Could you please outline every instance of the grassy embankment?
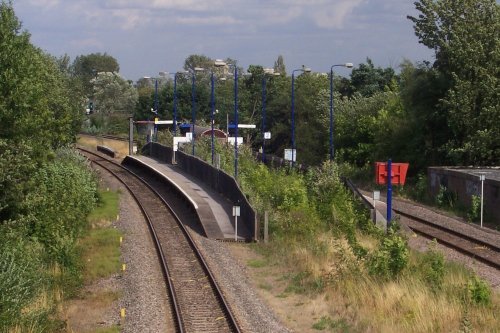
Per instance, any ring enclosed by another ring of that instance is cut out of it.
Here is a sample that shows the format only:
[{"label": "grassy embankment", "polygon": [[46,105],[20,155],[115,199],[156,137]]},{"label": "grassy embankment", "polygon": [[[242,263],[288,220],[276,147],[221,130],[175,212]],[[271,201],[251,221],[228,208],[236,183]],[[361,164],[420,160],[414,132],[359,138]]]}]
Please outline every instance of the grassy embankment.
[{"label": "grassy embankment", "polygon": [[[249,271],[261,293],[276,310],[284,322],[296,331],[367,332],[500,332],[500,297],[487,284],[461,265],[445,262],[443,255],[431,247],[429,251],[421,254],[408,248],[406,236],[395,230],[387,235],[373,227],[367,216],[340,183],[338,166],[327,163],[304,175],[287,170],[271,170],[254,162],[245,146],[240,146],[239,165],[239,182],[259,214],[269,211],[271,243],[252,245],[246,255]],[[221,154],[221,167],[232,175],[234,149],[217,145],[217,153]],[[197,156],[209,161],[210,157],[210,141],[197,140]]]},{"label": "grassy embankment", "polygon": [[[119,299],[120,295],[118,291],[97,286],[96,282],[110,277],[120,272],[121,264],[120,238],[122,234],[119,230],[113,227],[112,222],[118,219],[119,193],[107,190],[100,190],[100,201],[97,208],[89,215],[88,220],[90,226],[89,233],[80,241],[81,255],[81,260],[83,267],[83,287],[76,297],[68,301],[65,307],[68,323],[68,332],[73,332],[72,327],[82,327],[86,329],[90,327],[89,332],[104,333],[114,333],[120,331],[119,326],[114,325],[110,327],[97,328],[96,324],[92,325],[96,320],[96,313],[103,313]],[[115,313],[119,313],[119,309],[112,309]]]}]

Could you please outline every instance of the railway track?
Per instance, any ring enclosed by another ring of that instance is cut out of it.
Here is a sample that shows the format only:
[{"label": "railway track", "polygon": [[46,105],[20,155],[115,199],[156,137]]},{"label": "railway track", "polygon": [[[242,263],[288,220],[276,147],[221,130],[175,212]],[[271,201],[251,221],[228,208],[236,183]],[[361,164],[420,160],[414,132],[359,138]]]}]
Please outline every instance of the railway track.
[{"label": "railway track", "polygon": [[[401,217],[401,223],[405,225],[416,233],[430,239],[436,239],[439,243],[447,246],[488,265],[500,270],[500,236],[493,231],[489,232],[484,229],[479,229],[473,226],[457,221],[454,223],[443,223],[438,218],[434,219],[426,218],[413,213],[408,209],[398,209],[393,203],[393,211]],[[370,209],[374,208],[371,201],[367,200],[349,179],[344,179],[345,184],[354,194],[360,198],[365,206]]]},{"label": "railway track", "polygon": [[80,148],[78,149],[93,163],[105,169],[112,174],[126,186],[140,207],[151,231],[161,263],[166,283],[177,332],[241,332],[238,324],[223,296],[203,257],[197,248],[194,241],[182,223],[166,201],[151,187],[135,174],[118,164],[91,151]]},{"label": "railway track", "polygon": [[481,239],[476,235],[470,234],[460,228],[452,229],[439,223],[428,220],[398,209],[393,209],[395,213],[402,217],[401,222],[405,224],[416,233],[431,239],[436,239],[438,243],[443,244],[497,269],[500,269],[500,249],[499,245],[492,242]]}]

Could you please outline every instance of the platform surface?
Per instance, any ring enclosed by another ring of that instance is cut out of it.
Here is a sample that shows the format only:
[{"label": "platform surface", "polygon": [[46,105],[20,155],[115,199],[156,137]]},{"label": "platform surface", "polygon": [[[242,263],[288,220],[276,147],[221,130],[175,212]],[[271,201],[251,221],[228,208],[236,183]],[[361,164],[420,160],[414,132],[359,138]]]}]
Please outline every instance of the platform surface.
[{"label": "platform surface", "polygon": [[[196,203],[198,212],[204,211],[204,214],[199,214],[204,221],[202,221],[203,226],[207,233],[207,237],[215,239],[235,239],[234,217],[232,215],[232,209],[233,205],[230,201],[195,178],[187,174],[177,166],[168,164],[150,157],[144,156],[132,156],[136,159],[159,171],[186,194],[192,202]],[[241,240],[245,238],[241,233],[242,229],[238,224],[238,239]]]}]

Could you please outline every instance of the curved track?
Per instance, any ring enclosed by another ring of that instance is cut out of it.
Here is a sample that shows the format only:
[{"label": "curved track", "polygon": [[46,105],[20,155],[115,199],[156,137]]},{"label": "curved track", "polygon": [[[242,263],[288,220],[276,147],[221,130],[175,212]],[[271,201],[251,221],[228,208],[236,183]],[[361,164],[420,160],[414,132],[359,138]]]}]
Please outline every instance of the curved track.
[{"label": "curved track", "polygon": [[153,236],[161,262],[169,292],[178,332],[240,332],[238,325],[223,297],[221,292],[189,233],[165,200],[158,193],[142,180],[130,171],[118,164],[93,152],[79,148],[82,153],[93,163],[97,164],[111,173],[123,183],[134,197],[143,212]]},{"label": "curved track", "polygon": [[500,247],[496,244],[481,239],[471,234],[467,234],[458,228],[456,229],[450,229],[440,224],[411,214],[394,208],[394,212],[404,218],[404,223],[415,232],[431,239],[435,239],[440,243],[452,248],[491,266],[500,270]]},{"label": "curved track", "polygon": [[[407,226],[416,233],[431,239],[435,239],[440,243],[456,250],[488,265],[500,270],[500,242],[499,238],[491,237],[488,239],[481,239],[479,232],[469,232],[475,227],[469,225],[464,227],[461,222],[457,221],[455,227],[445,223],[441,223],[437,220],[433,221],[413,214],[409,211],[400,209],[393,208],[393,211],[401,217],[401,223]],[[365,206],[370,209],[374,208],[371,202],[367,200],[349,179],[345,178],[344,181],[346,185],[356,196],[360,198]],[[486,228],[483,232],[487,233]]]}]

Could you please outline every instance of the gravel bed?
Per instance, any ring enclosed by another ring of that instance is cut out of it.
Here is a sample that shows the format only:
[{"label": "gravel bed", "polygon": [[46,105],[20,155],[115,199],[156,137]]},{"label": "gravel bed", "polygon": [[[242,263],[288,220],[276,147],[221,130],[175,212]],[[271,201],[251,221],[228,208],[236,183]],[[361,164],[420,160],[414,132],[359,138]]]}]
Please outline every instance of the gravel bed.
[{"label": "gravel bed", "polygon": [[138,206],[132,197],[123,185],[106,171],[99,171],[105,184],[111,189],[120,191],[119,221],[115,224],[124,234],[122,246],[122,260],[126,265],[126,269],[119,281],[122,293],[119,303],[119,308],[110,320],[116,322],[117,317],[119,321],[120,308],[125,308],[126,316],[121,322],[122,326],[121,332],[126,333],[139,332],[144,333],[149,332],[153,333],[162,332],[175,332],[171,315],[167,291],[155,248],[148,227]]},{"label": "gravel bed", "polygon": [[[500,233],[494,230],[486,228],[481,228],[476,225],[464,222],[463,219],[451,217],[437,212],[435,208],[430,208],[404,200],[397,199],[393,199],[393,206],[397,209],[442,225],[454,230],[458,230],[463,233],[481,238],[496,246],[500,246]],[[495,291],[500,291],[500,271],[486,264],[477,261],[472,258],[446,246],[438,244],[437,249],[444,255],[447,260],[461,263],[473,271],[479,276],[489,283]],[[409,245],[413,248],[419,251],[425,251],[434,243],[424,237],[411,233],[409,237]],[[404,223],[404,218],[402,217],[400,222]]]},{"label": "gravel bed", "polygon": [[191,234],[216,279],[216,280],[240,325],[242,332],[263,333],[286,333],[290,332],[277,318],[273,312],[259,297],[257,293],[251,285],[245,273],[245,269],[231,253],[225,243],[208,239],[200,236],[192,231]]},{"label": "gravel bed", "polygon": [[408,212],[423,219],[434,221],[449,229],[456,230],[471,236],[476,237],[495,246],[500,247],[500,233],[495,230],[487,228],[482,228],[478,225],[465,222],[463,219],[456,217],[452,217],[445,215],[427,207],[403,200],[396,199],[393,203],[393,207],[404,212]]}]

